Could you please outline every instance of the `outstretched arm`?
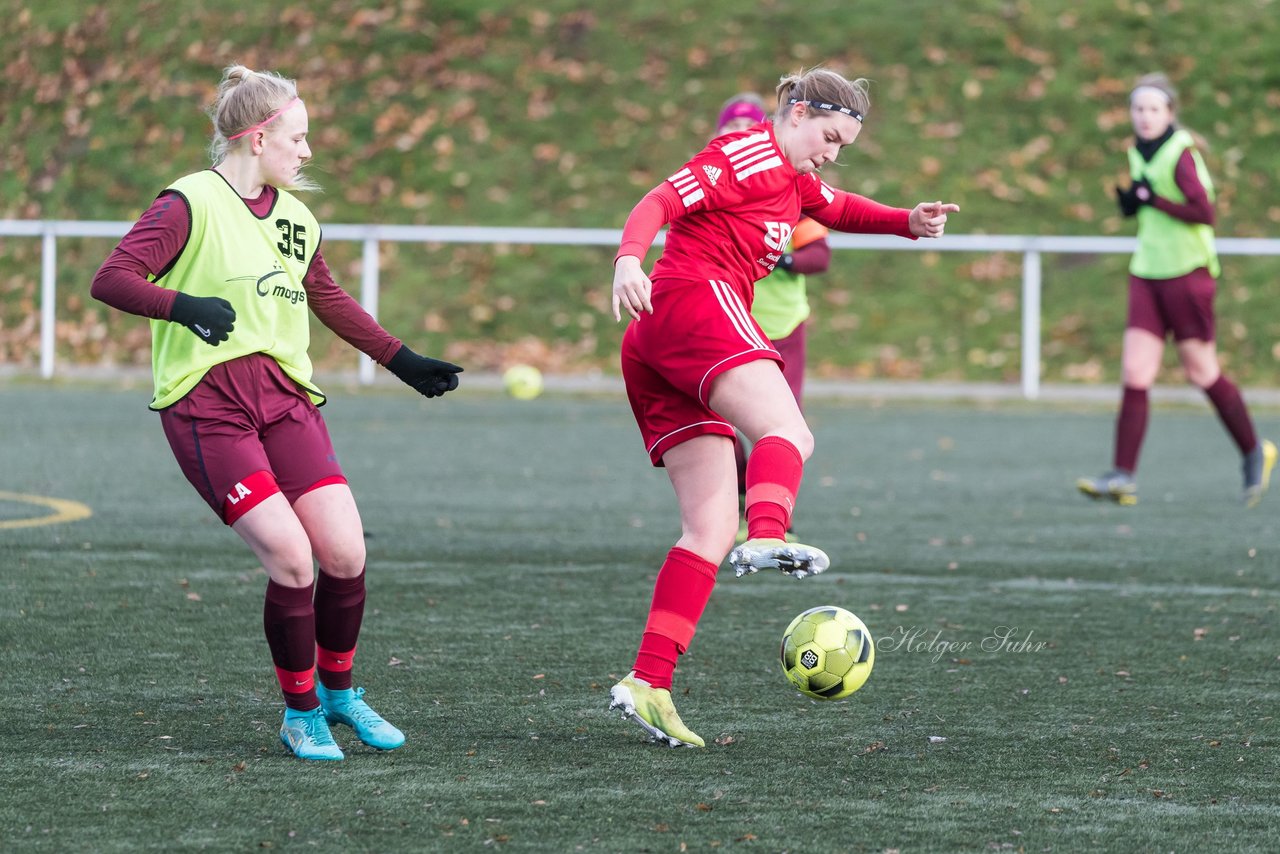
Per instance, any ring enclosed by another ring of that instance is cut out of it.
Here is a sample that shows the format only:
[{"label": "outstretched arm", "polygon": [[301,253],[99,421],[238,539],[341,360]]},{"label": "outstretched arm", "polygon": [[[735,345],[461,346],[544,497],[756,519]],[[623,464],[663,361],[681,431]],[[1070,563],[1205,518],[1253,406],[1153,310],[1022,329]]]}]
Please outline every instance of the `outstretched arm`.
[{"label": "outstretched arm", "polygon": [[320,249],[316,249],[303,282],[311,310],[324,325],[349,344],[383,366],[387,365],[402,343],[388,332],[351,296],[336,283]]},{"label": "outstretched arm", "polygon": [[887,206],[860,195],[832,189],[823,184],[823,188],[831,197],[829,202],[816,210],[804,209],[806,213],[819,223],[838,231],[855,233],[892,234],[909,238],[913,236],[909,223],[911,211],[904,209]]},{"label": "outstretched arm", "polygon": [[866,197],[834,189],[815,178],[815,184],[801,186],[807,197],[804,212],[822,224],[840,231],[858,233],[893,234],[909,238],[942,236],[948,214],[960,211],[957,205],[938,201],[919,204],[910,210],[886,206]]},{"label": "outstretched arm", "polygon": [[417,354],[385,330],[359,303],[336,284],[321,252],[316,250],[304,281],[311,309],[327,328],[383,366],[416,391],[429,398],[439,396],[458,387],[458,374],[464,370],[457,365]]},{"label": "outstretched arm", "polygon": [[912,235],[919,237],[937,238],[942,236],[944,232],[949,213],[959,212],[960,208],[957,204],[936,202],[920,203],[910,212],[909,225]]}]

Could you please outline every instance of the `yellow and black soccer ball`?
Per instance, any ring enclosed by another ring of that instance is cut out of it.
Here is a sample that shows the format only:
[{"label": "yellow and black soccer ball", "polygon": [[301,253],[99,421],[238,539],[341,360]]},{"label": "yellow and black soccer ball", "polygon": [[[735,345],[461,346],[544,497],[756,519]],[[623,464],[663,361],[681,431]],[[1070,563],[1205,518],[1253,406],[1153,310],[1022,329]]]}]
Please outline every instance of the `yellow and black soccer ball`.
[{"label": "yellow and black soccer ball", "polygon": [[784,632],[780,654],[783,671],[794,687],[807,696],[821,700],[838,700],[847,697],[862,687],[870,675],[874,662],[875,653],[873,640],[865,624],[851,612],[840,607],[828,605],[809,609],[795,617]]}]

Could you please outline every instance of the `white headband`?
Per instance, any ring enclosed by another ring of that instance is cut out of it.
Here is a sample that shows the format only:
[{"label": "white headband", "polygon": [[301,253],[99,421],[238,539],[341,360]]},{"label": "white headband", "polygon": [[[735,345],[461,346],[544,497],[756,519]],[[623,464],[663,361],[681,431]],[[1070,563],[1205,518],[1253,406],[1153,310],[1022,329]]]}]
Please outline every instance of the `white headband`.
[{"label": "white headband", "polygon": [[1131,94],[1131,100],[1141,93],[1154,93],[1159,95],[1166,105],[1172,105],[1172,99],[1169,93],[1159,87],[1148,85],[1142,85],[1135,88]]}]

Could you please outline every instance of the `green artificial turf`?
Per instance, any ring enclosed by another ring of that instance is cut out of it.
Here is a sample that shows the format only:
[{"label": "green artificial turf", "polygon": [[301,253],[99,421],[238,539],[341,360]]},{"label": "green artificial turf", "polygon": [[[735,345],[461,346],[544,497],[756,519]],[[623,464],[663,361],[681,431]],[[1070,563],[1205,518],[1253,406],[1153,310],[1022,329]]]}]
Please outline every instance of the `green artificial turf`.
[{"label": "green artificial turf", "polygon": [[[307,765],[289,756],[276,738],[282,709],[260,624],[264,576],[245,547],[216,521],[177,472],[142,389],[19,386],[0,389],[6,423],[0,491],[83,501],[94,515],[78,522],[0,529],[0,663],[5,695],[0,723],[0,846],[10,850],[658,851],[732,849],[769,851],[1130,850],[1269,850],[1280,813],[1275,779],[1278,568],[1275,496],[1251,513],[1237,505],[1237,456],[1206,409],[1156,409],[1141,474],[1142,502],[1134,509],[1089,502],[1073,492],[1073,477],[1105,467],[1113,417],[1108,410],[813,402],[809,410],[818,443],[798,506],[797,531],[832,554],[832,570],[801,582],[774,575],[722,579],[675,680],[675,703],[708,748],[676,751],[644,744],[640,729],[606,714],[608,687],[630,668],[657,568],[678,531],[666,476],[649,468],[624,400],[550,395],[525,403],[464,390],[432,403],[392,390],[334,390],[325,412],[369,533],[369,602],[355,674],[375,706],[409,735],[404,749],[380,755],[337,728],[345,762]],[[782,630],[797,612],[834,603],[862,616],[879,642],[870,682],[846,702],[819,704],[790,690],[775,659]],[[35,518],[51,511],[25,501],[0,501],[0,523]]]}]

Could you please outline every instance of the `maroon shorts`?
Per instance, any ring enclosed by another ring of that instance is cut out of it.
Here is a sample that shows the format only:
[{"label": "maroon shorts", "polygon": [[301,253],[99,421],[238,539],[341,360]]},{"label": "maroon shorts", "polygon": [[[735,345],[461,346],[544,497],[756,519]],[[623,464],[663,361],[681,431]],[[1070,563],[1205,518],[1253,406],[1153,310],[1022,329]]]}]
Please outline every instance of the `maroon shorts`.
[{"label": "maroon shorts", "polygon": [[1153,280],[1130,276],[1127,328],[1136,328],[1150,332],[1163,340],[1171,331],[1175,341],[1194,339],[1208,342],[1215,340],[1215,323],[1214,300],[1216,292],[1216,281],[1206,268],[1199,268],[1183,276],[1167,279]]},{"label": "maroon shorts", "polygon": [[783,374],[798,404],[802,405],[803,390],[806,356],[806,322],[802,322],[787,336],[772,342],[783,361]]},{"label": "maroon shorts", "polygon": [[707,404],[712,380],[729,369],[759,359],[782,360],[750,314],[739,292],[729,284],[715,280],[698,282],[665,282],[665,287],[653,295],[654,313],[631,322],[624,334],[621,353],[622,371],[631,406],[653,465],[661,467],[663,455],[673,447],[698,435],[713,434],[733,437],[733,427]]},{"label": "maroon shorts", "polygon": [[228,526],[263,499],[279,491],[292,503],[303,494],[323,484],[346,483],[321,414],[305,392],[285,374],[274,359],[262,354],[253,354],[214,366],[186,396],[159,413],[166,436],[183,474]]}]

